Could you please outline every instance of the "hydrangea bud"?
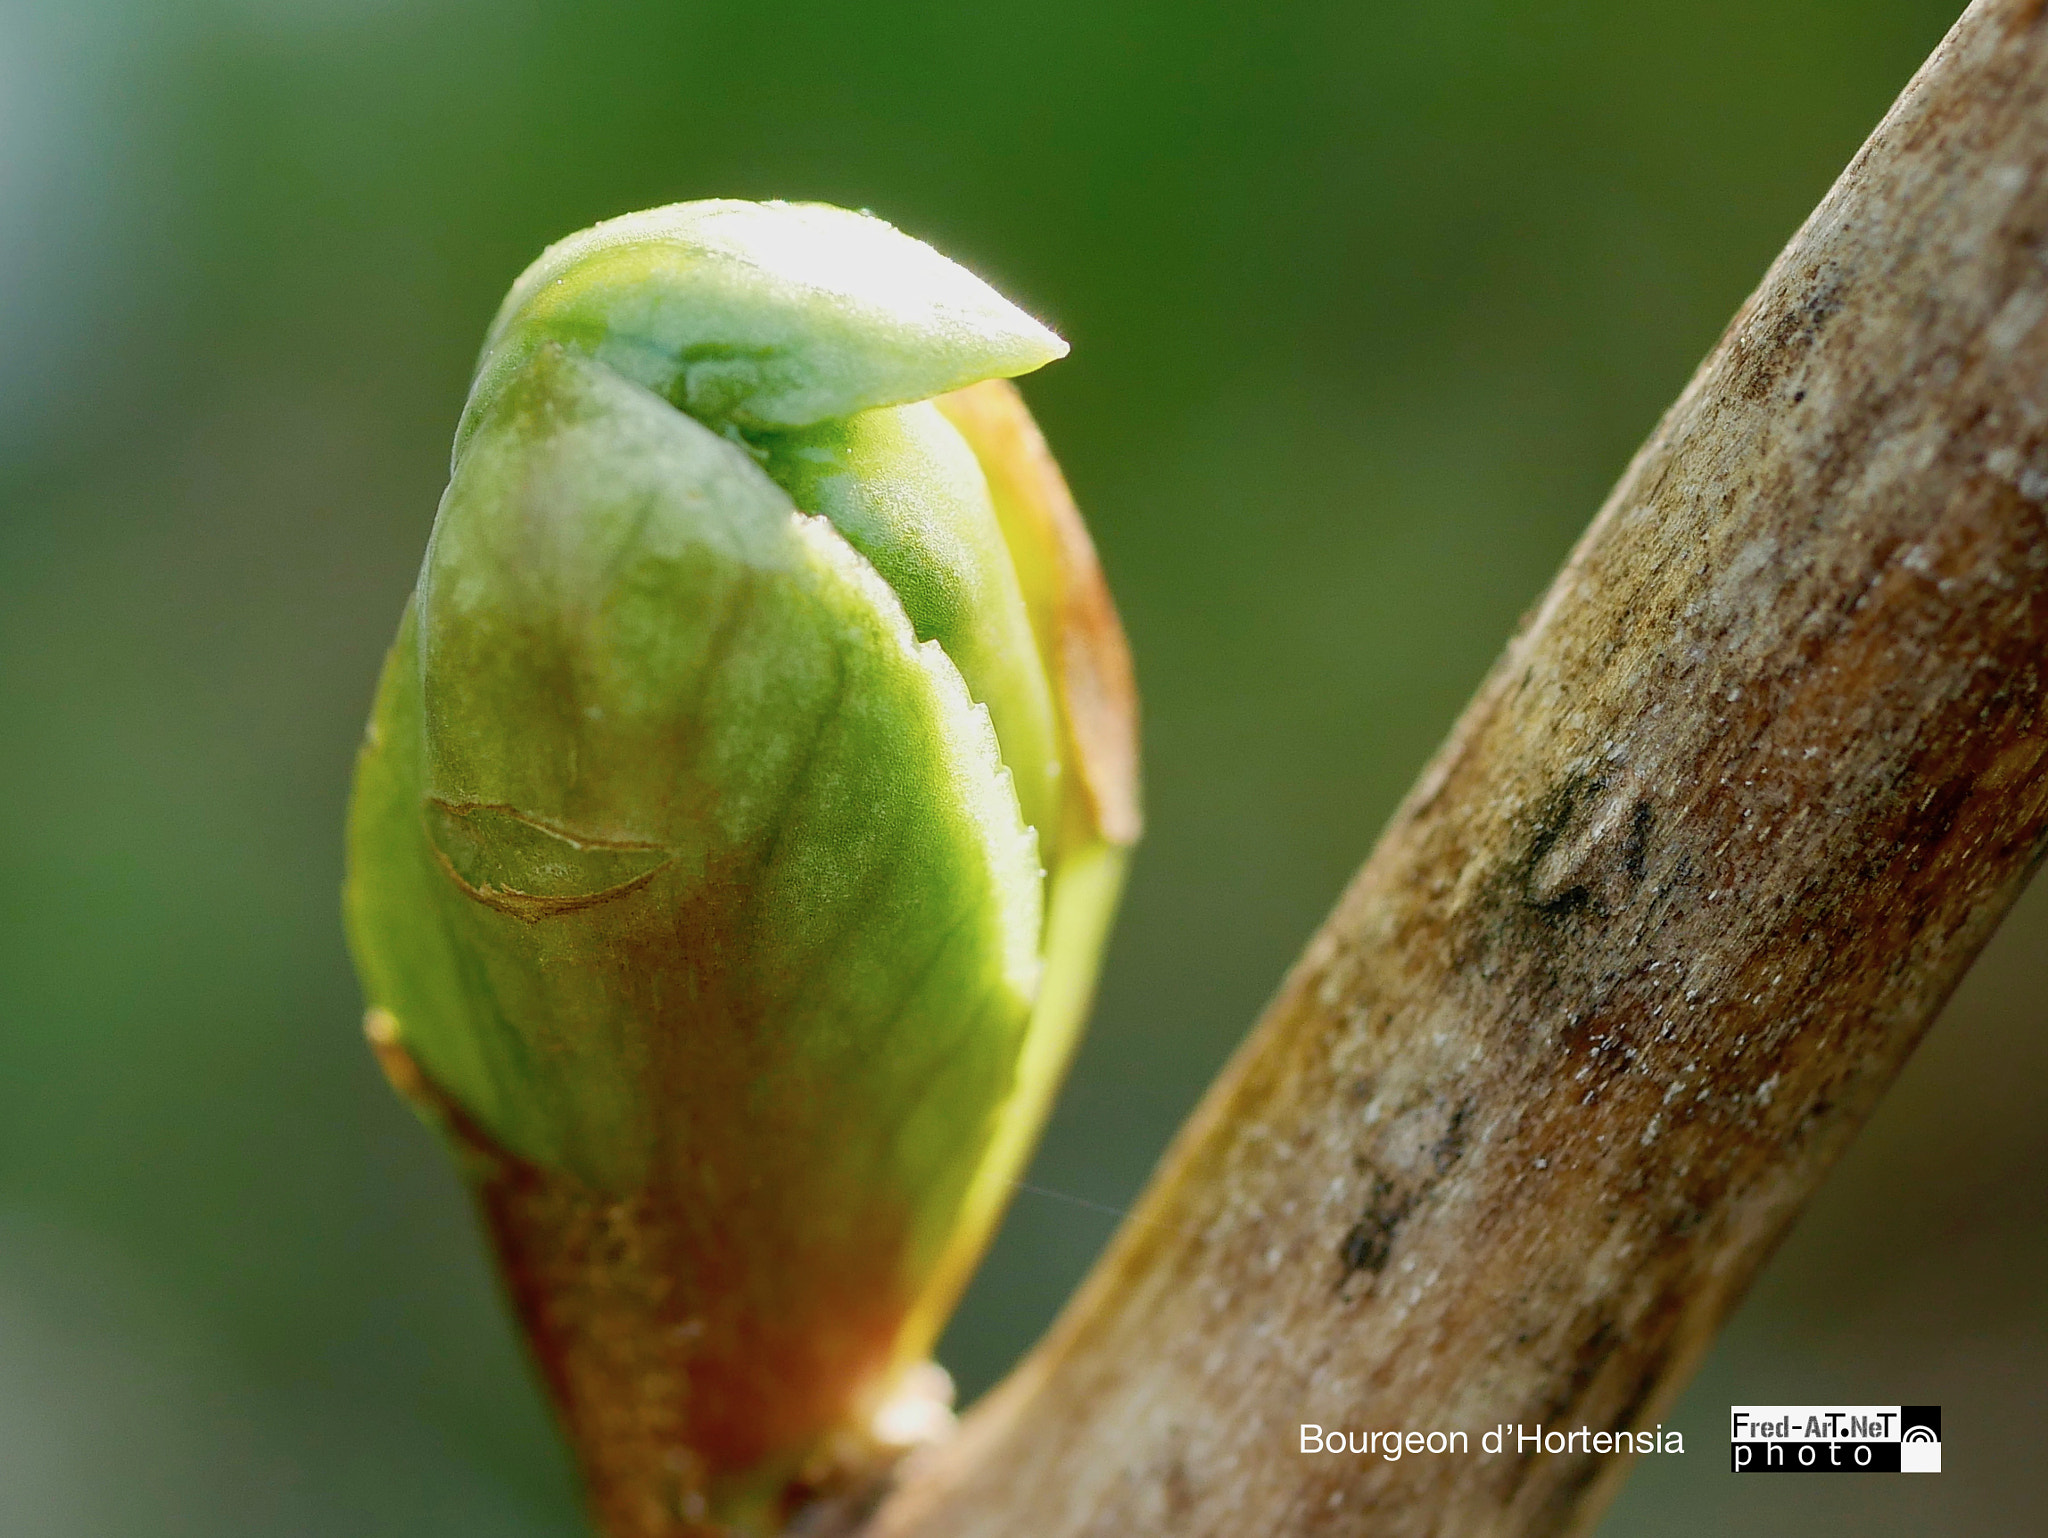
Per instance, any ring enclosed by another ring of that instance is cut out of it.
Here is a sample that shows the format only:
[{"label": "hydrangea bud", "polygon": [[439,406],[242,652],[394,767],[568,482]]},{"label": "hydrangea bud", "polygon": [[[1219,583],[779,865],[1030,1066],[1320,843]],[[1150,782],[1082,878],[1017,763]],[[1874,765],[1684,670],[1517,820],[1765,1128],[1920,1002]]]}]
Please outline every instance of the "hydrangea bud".
[{"label": "hydrangea bud", "polygon": [[425,562],[377,693],[351,806],[346,910],[374,1044],[393,1082],[451,1139],[475,1188],[506,1284],[608,1534],[771,1532],[807,1490],[876,1455],[1020,1172],[1083,1019],[1137,819],[1134,702],[1123,639],[1080,518],[1009,378],[1064,354],[1062,341],[955,264],[875,218],[823,206],[709,201],[614,219],[553,246],[515,283],[484,345]]}]

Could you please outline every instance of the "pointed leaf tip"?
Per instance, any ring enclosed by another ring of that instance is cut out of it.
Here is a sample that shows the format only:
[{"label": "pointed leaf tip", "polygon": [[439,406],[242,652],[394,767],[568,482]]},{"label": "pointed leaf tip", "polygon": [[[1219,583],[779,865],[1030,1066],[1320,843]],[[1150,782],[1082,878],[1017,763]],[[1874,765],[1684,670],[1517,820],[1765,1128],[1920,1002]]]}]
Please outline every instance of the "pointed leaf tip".
[{"label": "pointed leaf tip", "polygon": [[540,345],[555,341],[602,362],[705,422],[754,429],[799,427],[877,407],[921,401],[987,378],[1019,376],[1067,354],[1067,343],[969,271],[879,218],[822,204],[709,200],[672,205],[608,220],[551,246],[515,284],[487,339],[461,437],[465,437],[488,400]]}]

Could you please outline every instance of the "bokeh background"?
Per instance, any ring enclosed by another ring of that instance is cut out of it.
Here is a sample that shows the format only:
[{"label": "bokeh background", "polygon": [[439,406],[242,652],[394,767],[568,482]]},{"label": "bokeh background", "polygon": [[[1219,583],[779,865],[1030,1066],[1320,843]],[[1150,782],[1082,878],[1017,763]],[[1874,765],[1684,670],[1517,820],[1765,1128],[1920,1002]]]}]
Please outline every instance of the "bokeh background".
[{"label": "bokeh background", "polygon": [[[617,211],[703,195],[814,197],[874,209],[963,259],[1064,330],[1075,352],[1028,387],[1090,516],[1132,634],[1145,693],[1151,823],[1089,1041],[1030,1179],[1073,1200],[1025,1192],[943,1349],[968,1394],[985,1387],[1047,1323],[1195,1097],[1243,1032],[1504,639],[1703,350],[1950,21],[1958,0],[1029,0],[1010,6],[571,0],[0,0],[0,1533],[10,1538],[575,1538],[576,1502],[441,1155],[375,1077],[338,928],[339,833],[348,769],[375,672],[426,537],[472,352],[502,290],[548,239]],[[2016,913],[1675,1412],[1692,1450],[1642,1469],[1604,1534],[2004,1534],[2048,1530],[2048,1287],[2048,890]],[[1938,1480],[1742,1481],[1723,1473],[1729,1402],[1943,1402],[1949,1470]]]}]

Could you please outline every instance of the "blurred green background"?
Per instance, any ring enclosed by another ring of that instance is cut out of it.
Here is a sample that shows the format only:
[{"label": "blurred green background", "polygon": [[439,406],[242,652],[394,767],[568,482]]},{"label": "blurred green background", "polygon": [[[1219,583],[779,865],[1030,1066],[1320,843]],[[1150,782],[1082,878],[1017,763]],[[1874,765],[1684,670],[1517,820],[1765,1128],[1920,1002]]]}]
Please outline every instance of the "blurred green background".
[{"label": "blurred green background", "polygon": [[[876,210],[973,266],[1066,332],[1075,352],[1028,387],[1091,520],[1131,631],[1145,694],[1151,823],[1089,1041],[1031,1180],[1096,1205],[1127,1204],[1176,1123],[1247,1026],[1504,639],[1706,346],[1953,17],[1957,0],[1440,0],[1354,4],[1063,0],[998,7],[523,0],[0,0],[0,801],[0,1534],[15,1538],[577,1535],[573,1491],[495,1301],[448,1165],[372,1069],[337,922],[341,807],[372,680],[426,537],[472,352],[503,288],[548,239],[615,212],[700,195],[815,197]],[[2012,1533],[2048,1527],[2048,1478],[2031,1447],[2047,1419],[2048,891],[2023,906],[1763,1282],[1676,1416],[1692,1451],[1641,1472],[1604,1534]],[[1949,1470],[1939,1480],[1743,1481],[1723,1473],[1728,1402],[1943,1402]],[[1025,1193],[943,1349],[967,1392],[984,1388],[1041,1329],[1112,1227],[1090,1206]]]}]

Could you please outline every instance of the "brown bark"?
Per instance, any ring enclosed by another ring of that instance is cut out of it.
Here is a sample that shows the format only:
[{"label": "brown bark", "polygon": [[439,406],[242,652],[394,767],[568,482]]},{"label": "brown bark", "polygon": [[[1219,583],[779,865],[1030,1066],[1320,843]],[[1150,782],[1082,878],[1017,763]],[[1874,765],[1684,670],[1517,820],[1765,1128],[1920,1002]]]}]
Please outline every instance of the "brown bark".
[{"label": "brown bark", "polygon": [[[1591,1453],[1483,1455],[1478,1434],[1496,1425],[1652,1428],[1773,1245],[1869,1110],[2042,856],[2048,819],[2048,513],[2048,29],[2040,0],[1981,0],[1964,17],[1774,267],[1628,472],[1236,1059],[1169,1153],[1146,1198],[1046,1342],[882,1510],[870,1538],[1249,1538],[1255,1534],[1526,1535],[1585,1531],[1619,1482],[1628,1460]],[[1330,1457],[1299,1452],[1301,1422],[1340,1430],[1466,1430],[1470,1456]]]}]

